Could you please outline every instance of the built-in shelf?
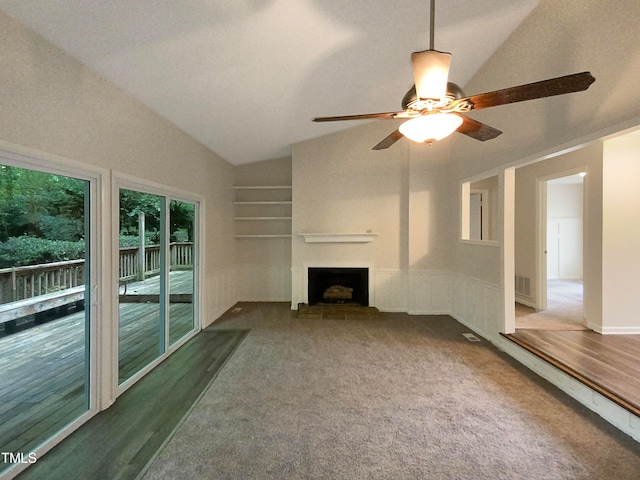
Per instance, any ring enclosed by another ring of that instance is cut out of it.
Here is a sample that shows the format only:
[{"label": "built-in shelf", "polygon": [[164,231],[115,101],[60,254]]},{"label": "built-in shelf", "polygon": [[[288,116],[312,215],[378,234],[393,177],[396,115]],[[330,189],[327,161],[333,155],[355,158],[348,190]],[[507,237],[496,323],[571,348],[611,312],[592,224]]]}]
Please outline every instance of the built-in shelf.
[{"label": "built-in shelf", "polygon": [[300,236],[303,236],[306,243],[367,243],[372,241],[377,234],[370,232],[364,233],[299,233]]},{"label": "built-in shelf", "polygon": [[241,185],[233,187],[235,191],[235,199],[233,203],[235,207],[236,234],[235,238],[241,239],[246,238],[291,238],[292,186],[288,185]]}]

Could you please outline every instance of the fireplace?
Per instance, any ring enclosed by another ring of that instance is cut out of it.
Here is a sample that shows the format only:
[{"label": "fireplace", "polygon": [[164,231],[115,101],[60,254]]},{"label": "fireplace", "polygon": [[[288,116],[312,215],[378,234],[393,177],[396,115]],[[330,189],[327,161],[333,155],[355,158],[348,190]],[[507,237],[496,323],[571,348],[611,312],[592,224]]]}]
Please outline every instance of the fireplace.
[{"label": "fireplace", "polygon": [[310,268],[308,270],[308,305],[327,304],[345,304],[365,306],[369,306],[369,287],[368,282],[369,278],[368,268]]}]

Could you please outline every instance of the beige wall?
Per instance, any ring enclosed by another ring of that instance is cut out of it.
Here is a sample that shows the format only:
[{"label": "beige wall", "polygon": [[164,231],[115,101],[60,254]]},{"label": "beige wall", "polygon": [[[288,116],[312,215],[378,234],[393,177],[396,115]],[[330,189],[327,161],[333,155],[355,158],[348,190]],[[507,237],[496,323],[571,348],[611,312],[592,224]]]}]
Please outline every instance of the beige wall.
[{"label": "beige wall", "polygon": [[102,313],[100,325],[100,366],[103,371],[100,403],[104,408],[116,397],[109,371],[115,347],[111,341],[117,337],[117,314],[111,289],[111,241],[116,225],[117,214],[112,213],[112,178],[126,177],[202,198],[204,217],[202,221],[205,259],[202,269],[202,323],[206,326],[236,302],[232,200],[233,168],[222,159],[122,91],[95,74],[0,11],[0,141],[3,149],[27,153],[43,165],[65,164],[68,168],[94,172],[100,179],[103,226],[99,235],[101,254],[100,272],[104,285],[99,285],[98,305]]},{"label": "beige wall", "polygon": [[[446,176],[448,143],[444,142],[432,146],[414,145],[403,139],[385,151],[371,151],[372,147],[398,126],[394,121],[370,123],[293,145],[293,235],[292,242],[293,304],[304,300],[305,266],[364,266],[374,269],[371,304],[388,311],[419,311],[422,298],[415,298],[412,292],[424,298],[415,287],[417,276],[412,273],[446,268],[448,254],[447,232],[451,231],[449,208],[437,200],[447,188]],[[298,233],[363,233],[370,231],[376,234],[370,243],[308,244]]]},{"label": "beige wall", "polygon": [[640,190],[637,185],[640,174],[640,134],[637,133],[604,141],[603,174],[603,222],[602,237],[603,251],[602,276],[603,280],[602,299],[603,333],[640,332],[640,319],[637,314],[640,309],[640,298],[636,292],[640,292],[640,247]]},{"label": "beige wall", "polygon": [[557,219],[562,218],[582,218],[583,214],[583,197],[584,191],[582,182],[573,184],[551,183],[547,185],[548,208],[547,213],[548,217]]}]

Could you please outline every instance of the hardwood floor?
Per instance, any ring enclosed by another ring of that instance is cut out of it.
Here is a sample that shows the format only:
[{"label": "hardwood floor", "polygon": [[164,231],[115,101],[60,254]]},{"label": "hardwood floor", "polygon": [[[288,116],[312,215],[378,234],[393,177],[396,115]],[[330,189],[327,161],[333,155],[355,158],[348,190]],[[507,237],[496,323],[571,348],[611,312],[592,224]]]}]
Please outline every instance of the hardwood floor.
[{"label": "hardwood floor", "polygon": [[640,335],[602,335],[589,330],[578,331],[534,330],[522,329],[504,336],[560,369],[636,415],[640,417]]},{"label": "hardwood floor", "polygon": [[516,333],[505,336],[527,350],[555,366],[636,415],[640,416],[640,335],[602,335],[584,327],[583,308],[583,288],[582,281],[548,280],[548,293],[547,310],[538,312],[516,304]]},{"label": "hardwood floor", "polygon": [[112,407],[98,414],[17,477],[21,480],[36,479],[58,480],[87,479],[135,479],[140,473],[216,375],[219,370],[248,333],[248,330],[235,329],[229,330],[217,329],[202,331],[121,396]]}]

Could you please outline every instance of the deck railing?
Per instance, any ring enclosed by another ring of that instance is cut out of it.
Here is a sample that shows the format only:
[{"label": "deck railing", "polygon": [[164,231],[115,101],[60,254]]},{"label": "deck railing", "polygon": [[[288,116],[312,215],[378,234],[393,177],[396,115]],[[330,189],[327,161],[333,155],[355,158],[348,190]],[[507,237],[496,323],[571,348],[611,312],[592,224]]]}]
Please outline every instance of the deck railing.
[{"label": "deck railing", "polygon": [[[0,269],[0,304],[31,298],[53,292],[71,288],[84,284],[84,259],[43,264]],[[119,277],[121,281],[144,279],[160,273],[160,245],[144,247],[144,269],[140,270],[140,249],[136,247],[126,248],[121,248],[119,256]],[[170,244],[170,270],[177,270],[189,269],[193,268],[193,244],[189,242],[176,242]]]}]

